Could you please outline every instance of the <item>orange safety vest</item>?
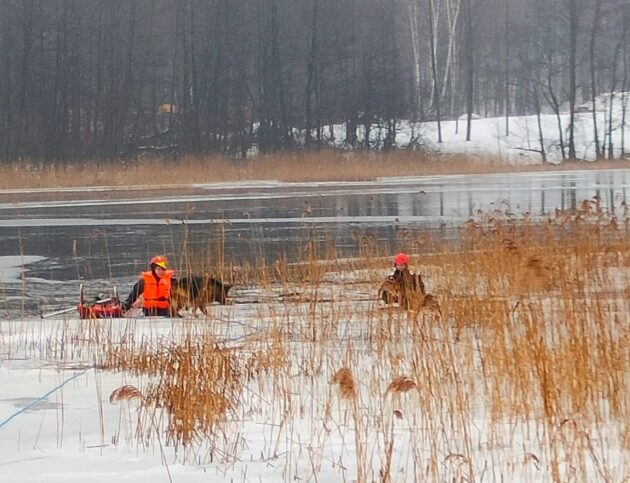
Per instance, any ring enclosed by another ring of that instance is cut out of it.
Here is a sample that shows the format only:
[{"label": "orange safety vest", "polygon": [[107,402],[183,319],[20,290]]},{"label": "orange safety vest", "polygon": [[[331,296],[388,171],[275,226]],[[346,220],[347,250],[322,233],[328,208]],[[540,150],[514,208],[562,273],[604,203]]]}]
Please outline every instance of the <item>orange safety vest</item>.
[{"label": "orange safety vest", "polygon": [[171,286],[171,280],[175,272],[172,270],[166,270],[163,276],[157,280],[153,272],[142,272],[142,277],[144,281],[143,302],[143,309],[167,309],[169,306],[169,297]]}]

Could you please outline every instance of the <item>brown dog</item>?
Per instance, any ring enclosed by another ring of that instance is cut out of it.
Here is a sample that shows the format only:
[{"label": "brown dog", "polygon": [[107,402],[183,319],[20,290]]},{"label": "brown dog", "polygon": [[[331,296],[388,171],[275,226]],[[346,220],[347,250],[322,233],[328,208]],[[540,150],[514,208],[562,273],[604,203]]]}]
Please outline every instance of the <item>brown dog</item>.
[{"label": "brown dog", "polygon": [[175,312],[184,309],[192,308],[193,314],[199,309],[204,315],[208,315],[206,305],[213,302],[217,302],[221,304],[226,304],[228,292],[232,286],[210,276],[199,276],[189,275],[175,280],[171,288],[170,297],[170,303]]},{"label": "brown dog", "polygon": [[378,298],[383,301],[386,305],[390,305],[394,303],[400,303],[400,288],[398,283],[394,281],[390,280],[385,280],[382,284],[379,289],[378,294]]},{"label": "brown dog", "polygon": [[433,305],[438,302],[432,294],[426,294],[423,280],[419,274],[412,274],[407,272],[406,278],[395,279],[391,278],[383,282],[378,292],[378,298],[388,305],[395,303],[406,309],[418,309],[429,305]]}]

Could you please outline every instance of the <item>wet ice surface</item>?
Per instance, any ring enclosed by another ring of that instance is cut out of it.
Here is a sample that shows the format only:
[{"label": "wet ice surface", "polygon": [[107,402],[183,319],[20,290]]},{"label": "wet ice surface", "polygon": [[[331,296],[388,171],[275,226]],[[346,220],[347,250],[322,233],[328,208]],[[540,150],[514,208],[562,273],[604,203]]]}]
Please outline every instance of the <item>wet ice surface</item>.
[{"label": "wet ice surface", "polygon": [[89,290],[101,291],[117,285],[124,295],[154,253],[167,253],[176,264],[184,252],[196,253],[211,258],[222,245],[225,259],[234,263],[272,261],[285,254],[293,260],[308,240],[334,244],[339,256],[355,257],[363,240],[368,239],[392,251],[404,247],[399,231],[439,230],[438,238],[453,238],[464,221],[482,211],[540,216],[576,206],[583,200],[599,195],[603,205],[619,210],[628,198],[630,171],[626,170],[590,171],[390,178],[369,182],[292,183],[260,182],[163,187],[155,190],[137,187],[18,190],[0,191],[0,254],[6,257],[22,257],[22,261],[2,275],[3,294],[0,315],[10,316],[36,314],[43,310],[76,303],[79,283],[85,283]]}]

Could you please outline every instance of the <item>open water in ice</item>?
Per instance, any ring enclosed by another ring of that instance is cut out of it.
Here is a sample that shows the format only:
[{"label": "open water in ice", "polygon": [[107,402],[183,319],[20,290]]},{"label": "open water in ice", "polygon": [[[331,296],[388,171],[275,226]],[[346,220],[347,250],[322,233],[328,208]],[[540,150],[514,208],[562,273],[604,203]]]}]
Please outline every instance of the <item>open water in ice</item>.
[{"label": "open water in ice", "polygon": [[116,285],[124,296],[152,254],[165,253],[176,263],[182,252],[196,253],[208,260],[222,251],[226,260],[234,263],[272,261],[281,255],[295,260],[309,241],[335,246],[338,256],[356,256],[366,239],[391,251],[409,248],[400,237],[401,229],[412,233],[438,229],[440,238],[455,238],[462,223],[480,211],[489,212],[498,210],[519,215],[545,216],[559,209],[575,208],[582,200],[598,196],[609,209],[621,210],[630,193],[630,170],[590,171],[390,178],[369,182],[291,183],[263,182],[165,187],[160,189],[124,188],[96,188],[41,190],[0,190],[0,316],[36,315],[44,308],[76,304],[79,283],[85,283],[91,291]]}]

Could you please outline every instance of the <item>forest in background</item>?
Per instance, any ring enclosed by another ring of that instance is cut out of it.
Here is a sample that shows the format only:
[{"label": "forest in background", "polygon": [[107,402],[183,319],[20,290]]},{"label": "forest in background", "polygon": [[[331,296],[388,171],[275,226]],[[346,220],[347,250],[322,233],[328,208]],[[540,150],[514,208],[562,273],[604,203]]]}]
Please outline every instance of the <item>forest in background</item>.
[{"label": "forest in background", "polygon": [[[630,1],[624,0],[0,0],[0,159],[34,158],[48,160],[126,157],[145,152],[213,153],[244,158],[253,146],[261,153],[325,147],[334,123],[346,125],[344,145],[351,149],[387,149],[394,146],[398,120],[438,122],[445,119],[463,118],[469,139],[472,116],[506,116],[514,115],[556,113],[564,158],[575,159],[574,115],[591,100],[598,158],[611,157],[613,149],[598,138],[596,97],[605,92],[629,91]],[[370,145],[365,134],[376,126],[385,127],[387,134],[379,146]],[[560,112],[570,112],[567,126],[560,121]]]}]

